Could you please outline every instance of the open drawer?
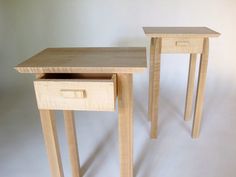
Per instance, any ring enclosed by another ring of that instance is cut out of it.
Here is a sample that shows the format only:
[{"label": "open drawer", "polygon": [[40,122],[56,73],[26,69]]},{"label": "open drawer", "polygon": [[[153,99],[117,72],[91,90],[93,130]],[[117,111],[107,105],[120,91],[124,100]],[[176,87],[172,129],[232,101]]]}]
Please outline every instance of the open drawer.
[{"label": "open drawer", "polygon": [[105,111],[115,111],[116,93],[116,74],[98,74],[100,75],[92,74],[45,74],[44,76],[34,81],[34,84],[37,101],[38,107],[39,109],[60,110],[82,110]]}]

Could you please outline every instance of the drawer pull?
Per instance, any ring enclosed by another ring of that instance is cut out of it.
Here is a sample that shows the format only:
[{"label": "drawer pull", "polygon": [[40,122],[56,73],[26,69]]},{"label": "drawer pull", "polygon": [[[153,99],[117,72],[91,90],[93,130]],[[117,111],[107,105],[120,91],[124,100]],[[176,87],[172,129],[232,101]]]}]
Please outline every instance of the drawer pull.
[{"label": "drawer pull", "polygon": [[185,46],[189,46],[190,42],[189,44],[189,41],[177,41],[176,44],[176,46],[184,47]]},{"label": "drawer pull", "polygon": [[86,94],[85,90],[60,90],[61,94],[64,98],[86,98]]}]

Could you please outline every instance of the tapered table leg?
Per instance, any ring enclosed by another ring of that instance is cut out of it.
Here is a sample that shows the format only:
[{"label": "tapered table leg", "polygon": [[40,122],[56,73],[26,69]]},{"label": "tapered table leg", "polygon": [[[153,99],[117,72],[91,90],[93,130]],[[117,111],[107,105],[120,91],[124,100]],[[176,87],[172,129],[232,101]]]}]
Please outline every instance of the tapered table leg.
[{"label": "tapered table leg", "polygon": [[193,124],[192,137],[194,138],[198,138],[199,136],[201,122],[202,112],[204,97],[205,86],[207,69],[208,62],[209,44],[209,40],[208,38],[204,38],[203,51],[201,55],[200,66],[199,70],[198,83],[196,100],[194,118]]},{"label": "tapered table leg", "polygon": [[153,73],[154,61],[155,45],[154,43],[155,39],[156,38],[151,38],[150,51],[150,56],[149,71],[149,95],[148,110],[148,119],[151,120],[152,112],[152,107],[153,101],[152,103],[153,99],[152,100],[153,96]]},{"label": "tapered table leg", "polygon": [[119,138],[120,160],[120,176],[123,177],[133,177],[133,107],[132,78],[132,74],[118,74],[118,100],[119,122]]},{"label": "tapered table leg", "polygon": [[41,121],[44,138],[48,156],[51,169],[51,171],[52,177],[64,177],[63,172],[61,160],[60,152],[59,148],[57,135],[56,131],[55,118],[54,112],[50,110],[39,110],[40,114]]},{"label": "tapered table leg", "polygon": [[151,116],[151,132],[150,134],[151,138],[155,138],[157,137],[158,121],[158,115],[159,101],[160,83],[160,69],[161,51],[161,38],[156,38],[154,42],[154,57],[152,81],[152,100],[151,111],[152,109]]},{"label": "tapered table leg", "polygon": [[64,114],[65,130],[66,132],[69,149],[70,161],[71,161],[72,177],[80,177],[82,176],[80,171],[79,156],[77,142],[76,130],[74,118],[73,111],[68,110],[64,110]]},{"label": "tapered table leg", "polygon": [[185,121],[190,120],[191,115],[192,111],[193,98],[194,88],[195,73],[196,63],[197,54],[190,54],[189,67],[188,80],[187,87],[187,91],[185,105],[185,110],[184,119]]}]

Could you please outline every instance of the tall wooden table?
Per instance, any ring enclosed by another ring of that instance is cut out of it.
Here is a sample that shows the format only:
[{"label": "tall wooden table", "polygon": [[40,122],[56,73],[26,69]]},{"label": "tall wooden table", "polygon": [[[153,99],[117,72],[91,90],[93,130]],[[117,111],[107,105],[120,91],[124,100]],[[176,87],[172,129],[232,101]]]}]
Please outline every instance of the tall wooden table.
[{"label": "tall wooden table", "polygon": [[15,69],[21,73],[31,73],[35,74],[37,79],[34,82],[35,90],[45,142],[51,169],[51,173],[53,177],[64,177],[63,172],[61,159],[56,129],[54,110],[64,110],[65,127],[67,136],[73,177],[81,177],[77,144],[77,140],[73,114],[73,110],[102,111],[115,111],[116,96],[118,97],[119,127],[120,168],[120,177],[133,177],[133,96],[132,83],[133,73],[144,71],[146,68],[146,48],[48,48],[17,66]]},{"label": "tall wooden table", "polygon": [[195,105],[193,126],[192,133],[192,137],[195,138],[199,137],[200,128],[204,96],[204,92],[206,79],[207,66],[208,62],[209,42],[209,37],[217,37],[221,34],[205,27],[143,27],[146,36],[151,37],[150,54],[150,61],[149,84],[149,117],[151,121],[151,138],[157,138],[158,118],[158,103],[160,88],[160,69],[161,53],[190,53],[189,73],[186,99],[185,110],[185,120],[189,120],[191,115],[192,109],[193,96],[194,82],[194,78],[196,63],[197,54],[201,54],[198,81],[196,101]]}]

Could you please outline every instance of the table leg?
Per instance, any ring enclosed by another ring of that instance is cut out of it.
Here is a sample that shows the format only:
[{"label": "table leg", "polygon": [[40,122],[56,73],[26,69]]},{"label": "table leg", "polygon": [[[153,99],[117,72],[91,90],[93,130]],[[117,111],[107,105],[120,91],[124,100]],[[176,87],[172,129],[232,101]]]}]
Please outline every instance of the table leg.
[{"label": "table leg", "polygon": [[150,51],[150,56],[149,71],[149,95],[148,110],[148,119],[151,120],[152,112],[152,107],[153,101],[152,103],[153,99],[152,101],[153,95],[153,75],[154,59],[155,47],[154,43],[155,39],[153,38],[151,38]]},{"label": "table leg", "polygon": [[201,55],[200,66],[199,70],[198,83],[196,100],[194,118],[193,124],[192,137],[194,138],[198,138],[199,136],[200,128],[202,113],[203,104],[204,96],[205,84],[206,80],[207,66],[208,62],[209,44],[209,40],[208,38],[204,38],[203,51]]},{"label": "table leg", "polygon": [[156,38],[154,42],[154,56],[153,69],[153,73],[152,78],[153,76],[152,83],[152,103],[151,107],[152,105],[151,111],[152,109],[151,122],[151,135],[150,133],[151,138],[155,138],[157,137],[158,121],[158,110],[159,104],[158,106],[159,101],[160,83],[160,69],[161,51],[161,38]]},{"label": "table leg", "polygon": [[192,111],[193,98],[194,88],[195,73],[196,63],[197,54],[190,54],[189,67],[188,80],[187,87],[187,91],[185,105],[185,112],[184,117],[185,121],[190,120],[191,115]]},{"label": "table leg", "polygon": [[74,177],[78,177],[82,176],[80,173],[79,155],[78,150],[77,143],[76,130],[74,118],[73,111],[68,110],[64,110],[64,115],[65,127],[65,131],[66,131],[69,148],[70,162],[71,160],[72,176]]},{"label": "table leg", "polygon": [[119,137],[120,159],[120,176],[123,177],[133,177],[133,96],[132,89],[133,83],[132,78],[132,74],[118,74],[118,100],[119,122]]},{"label": "table leg", "polygon": [[51,171],[52,177],[64,177],[63,172],[61,159],[60,152],[56,130],[55,118],[54,111],[48,110],[39,110],[40,114],[41,121],[44,138],[48,156],[51,169]]}]

